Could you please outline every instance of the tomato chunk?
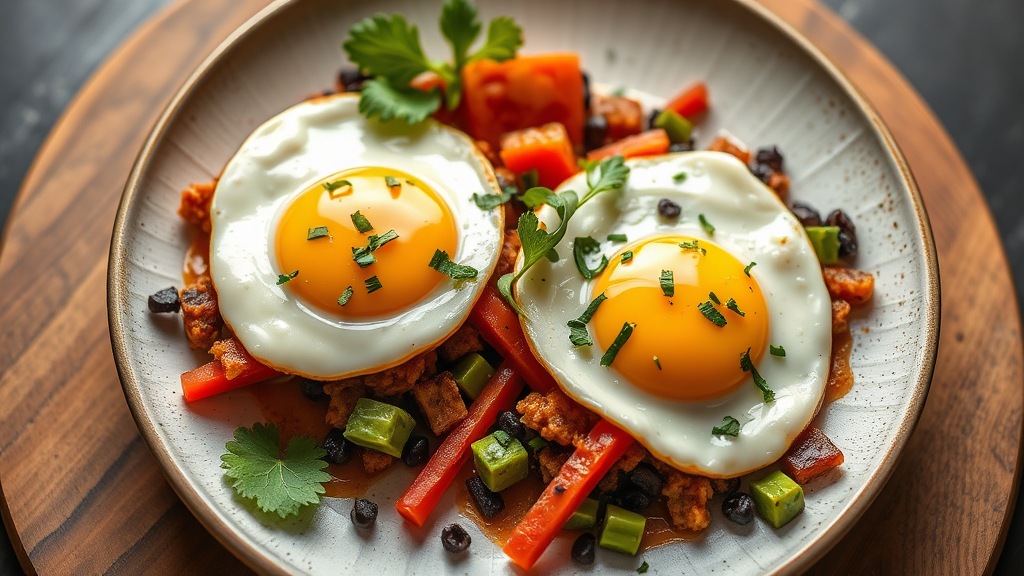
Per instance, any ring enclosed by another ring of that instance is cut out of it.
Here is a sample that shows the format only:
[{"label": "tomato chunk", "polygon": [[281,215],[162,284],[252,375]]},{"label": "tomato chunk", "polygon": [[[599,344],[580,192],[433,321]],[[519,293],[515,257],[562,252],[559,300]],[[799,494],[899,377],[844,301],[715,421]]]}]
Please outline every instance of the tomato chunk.
[{"label": "tomato chunk", "polygon": [[805,484],[814,478],[844,463],[844,455],[818,427],[812,425],[802,432],[781,460],[781,467],[783,471],[801,485]]},{"label": "tomato chunk", "polygon": [[536,169],[539,185],[553,189],[578,171],[571,143],[564,127],[558,123],[550,123],[540,127],[525,129],[509,133],[502,137],[500,155],[506,167],[519,175]]},{"label": "tomato chunk", "polygon": [[700,114],[708,109],[708,92],[706,86],[702,81],[685,90],[670,101],[666,108],[675,111],[685,118],[690,119]]}]

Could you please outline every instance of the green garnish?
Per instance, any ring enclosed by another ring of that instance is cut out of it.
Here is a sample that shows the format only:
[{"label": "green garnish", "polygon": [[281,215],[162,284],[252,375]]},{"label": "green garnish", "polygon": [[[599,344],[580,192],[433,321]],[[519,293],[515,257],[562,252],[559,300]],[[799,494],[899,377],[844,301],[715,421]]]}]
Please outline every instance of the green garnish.
[{"label": "green garnish", "polygon": [[686,181],[684,180],[688,177],[688,173],[684,171],[685,172],[680,172],[676,174],[672,177],[674,181],[679,182]]},{"label": "green garnish", "polygon": [[376,258],[366,247],[358,248],[352,247],[353,259],[362,269],[376,262]]},{"label": "green garnish", "polygon": [[727,321],[723,315],[718,311],[710,301],[706,301],[698,305],[699,311],[711,322],[720,327],[727,325]]},{"label": "green garnish", "polygon": [[736,301],[731,297],[726,303],[726,308],[732,311],[741,316],[745,316],[745,313],[740,310]]},{"label": "green garnish", "polygon": [[619,333],[602,357],[600,363],[602,366],[609,367],[613,362],[617,354],[621,348],[629,339],[636,325],[625,321]]},{"label": "green garnish", "polygon": [[645,559],[637,569],[636,572],[640,574],[643,574],[647,572],[649,568],[649,564]]},{"label": "green garnish", "polygon": [[685,241],[680,243],[679,246],[683,251],[694,251],[698,252],[702,255],[706,255],[706,249],[700,247],[698,239],[691,241]]},{"label": "green garnish", "polygon": [[750,348],[746,352],[742,353],[740,363],[741,367],[744,372],[750,371],[755,384],[763,394],[763,399],[765,403],[772,402],[775,397],[774,392],[768,385],[764,378],[758,373],[749,356]]},{"label": "green garnish", "polygon": [[659,359],[658,356],[654,356],[653,359],[654,363],[655,363],[659,370],[662,370],[661,364]]},{"label": "green garnish", "polygon": [[709,292],[709,297],[711,301],[718,305],[722,305],[720,300],[714,292]]},{"label": "green garnish", "polygon": [[519,199],[529,208],[534,208],[548,202],[548,197],[553,195],[550,189],[535,186],[528,189]]},{"label": "green garnish", "polygon": [[376,260],[372,253],[376,251],[387,243],[398,238],[398,234],[392,229],[382,235],[372,235],[368,237],[368,242],[367,246],[358,248],[352,248],[353,252],[353,260],[361,267],[365,267],[375,262]]},{"label": "green garnish", "polygon": [[386,185],[389,189],[397,187],[401,188],[401,184],[398,179],[392,176],[385,176]]},{"label": "green garnish", "polygon": [[475,193],[471,196],[474,202],[481,210],[487,210],[495,208],[511,200],[515,193],[515,188],[508,187],[500,194],[483,194],[479,195]]},{"label": "green garnish", "polygon": [[[537,169],[533,168],[520,176],[521,181],[525,190],[529,191],[530,189],[538,187],[538,182],[539,178]],[[527,206],[532,207],[529,203]]]},{"label": "green garnish", "polygon": [[329,192],[332,192],[337,189],[345,186],[352,187],[352,183],[347,180],[339,180],[334,182],[326,182],[322,184],[322,187]]},{"label": "green garnish", "polygon": [[327,452],[318,446],[314,438],[294,435],[289,441],[283,457],[279,449],[279,429],[273,424],[255,423],[252,428],[238,427],[234,433],[234,440],[226,443],[227,452],[221,456],[221,467],[238,495],[253,500],[262,511],[277,514],[282,518],[299,513],[301,508],[310,504],[317,504],[325,490],[322,484],[331,480],[331,476],[322,470],[329,465],[322,458]]},{"label": "green garnish", "polygon": [[781,357],[785,357],[786,353],[783,346],[778,346],[770,345],[769,349],[771,356]]},{"label": "green garnish", "polygon": [[756,262],[751,261],[744,269],[744,273],[749,277],[750,277],[750,271],[756,264]]},{"label": "green garnish", "polygon": [[574,241],[573,252],[575,262],[578,270],[585,279],[591,280],[607,267],[608,261],[607,256],[601,255],[600,263],[593,269],[589,268],[586,260],[588,255],[600,252],[600,243],[592,237],[589,236],[585,237],[576,237]]},{"label": "green garnish", "polygon": [[358,232],[365,233],[373,230],[372,224],[357,210],[356,212],[350,215],[352,221]]},{"label": "green garnish", "polygon": [[670,270],[662,270],[660,277],[660,285],[663,292],[666,297],[672,297],[674,294],[674,273]]},{"label": "green garnish", "polygon": [[621,97],[625,95],[627,89],[623,86],[619,86],[612,91],[610,95],[613,97]]},{"label": "green garnish", "polygon": [[372,293],[382,288],[382,285],[376,275],[374,275],[363,282],[366,288],[368,294]]},{"label": "green garnish", "polygon": [[293,279],[298,275],[299,271],[295,270],[294,272],[287,274],[279,274],[278,279],[276,284],[281,285]]},{"label": "green garnish", "polygon": [[609,241],[618,242],[628,242],[627,234],[608,234],[606,239]]},{"label": "green garnish", "polygon": [[345,306],[349,301],[354,294],[354,290],[352,286],[348,286],[336,302],[341,306]]},{"label": "green garnish", "polygon": [[631,250],[627,251],[626,251],[621,255],[620,262],[623,263],[627,262],[633,258],[633,253]]},{"label": "green garnish", "polygon": [[320,226],[308,230],[307,235],[307,241],[329,236],[328,228],[325,226]]},{"label": "green garnish", "polygon": [[712,427],[712,435],[718,435],[730,436],[737,437],[740,431],[740,422],[732,416],[725,416],[721,426]]},{"label": "green garnish", "polygon": [[415,182],[409,180],[404,181],[411,186],[416,186]]},{"label": "green garnish", "polygon": [[551,262],[554,263],[558,262],[560,258],[555,248],[553,248],[545,254],[545,258]]},{"label": "green garnish", "polygon": [[441,106],[441,90],[436,88],[428,93],[409,87],[410,82],[421,73],[431,71],[443,79],[445,105],[450,110],[457,108],[461,99],[461,71],[465,65],[476,60],[487,59],[500,62],[513,58],[522,43],[522,30],[512,19],[503,16],[490,20],[484,45],[472,55],[468,51],[480,34],[482,26],[477,17],[477,9],[466,0],[447,0],[441,8],[440,30],[452,49],[453,63],[427,59],[420,44],[417,26],[408,24],[402,15],[377,14],[354,25],[343,47],[352,63],[375,79],[364,82],[359,104],[360,112],[368,117],[379,116],[383,122],[397,117],[411,124],[423,121]]},{"label": "green garnish", "polygon": [[454,280],[473,279],[477,278],[478,272],[476,269],[470,266],[456,264],[450,258],[448,252],[436,248],[434,255],[427,266],[443,274]]},{"label": "green garnish", "polygon": [[600,305],[607,297],[605,293],[601,293],[595,298],[591,302],[581,316],[576,319],[567,321],[567,325],[570,329],[570,340],[573,345],[577,347],[584,346],[589,346],[593,344],[586,326]]},{"label": "green garnish", "polygon": [[698,218],[703,229],[709,236],[713,235],[715,231],[715,227],[708,222],[703,214],[699,214]]}]

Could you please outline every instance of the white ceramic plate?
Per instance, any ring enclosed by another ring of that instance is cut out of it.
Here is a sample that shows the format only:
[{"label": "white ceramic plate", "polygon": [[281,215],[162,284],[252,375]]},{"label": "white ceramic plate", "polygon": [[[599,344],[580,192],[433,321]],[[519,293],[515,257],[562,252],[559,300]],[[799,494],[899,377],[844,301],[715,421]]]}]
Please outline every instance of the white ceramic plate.
[{"label": "white ceramic plate", "polygon": [[[645,551],[652,573],[743,574],[800,572],[818,558],[850,528],[885,483],[913,429],[924,403],[935,359],[939,318],[938,269],[927,217],[907,166],[880,119],[830,63],[803,39],[757,5],[746,0],[662,0],[610,1],[480,0],[481,17],[509,14],[525,28],[525,52],[576,51],[593,80],[667,98],[698,79],[708,82],[713,109],[698,131],[698,144],[704,145],[723,127],[753,147],[776,143],[785,155],[794,198],[807,200],[824,212],[842,206],[856,222],[861,246],[857,266],[876,275],[874,302],[852,320],[855,343],[851,361],[857,382],[851,393],[823,410],[817,422],[847,455],[843,467],[807,485],[807,509],[783,529],[773,530],[760,520],[742,527],[725,522],[714,499],[712,525],[695,541]],[[175,215],[180,188],[215,177],[252,129],[309,94],[328,88],[345,60],[340,45],[352,23],[376,12],[401,12],[418,25],[428,55],[448,54],[436,28],[440,1],[378,1],[295,0],[271,5],[227,40],[187,82],[154,128],[127,183],[112,241],[108,289],[110,332],[125,394],[141,431],[176,491],[197,517],[225,545],[254,568],[266,573],[363,574],[513,573],[510,562],[467,520],[461,522],[474,536],[470,555],[452,559],[437,541],[440,527],[458,518],[451,489],[422,530],[403,522],[391,506],[415,474],[401,467],[372,488],[367,496],[382,505],[377,527],[368,537],[356,535],[348,515],[351,502],[329,498],[306,523],[269,529],[238,505],[224,480],[218,456],[235,428],[263,419],[248,392],[239,391],[186,406],[180,393],[179,374],[209,360],[188,348],[178,319],[153,318],[147,311],[146,296],[170,284],[181,285],[181,260],[190,240],[190,229]],[[537,573],[571,573],[580,568],[569,560],[568,542],[560,539],[539,561]],[[633,572],[641,560],[599,549],[595,573]]]}]

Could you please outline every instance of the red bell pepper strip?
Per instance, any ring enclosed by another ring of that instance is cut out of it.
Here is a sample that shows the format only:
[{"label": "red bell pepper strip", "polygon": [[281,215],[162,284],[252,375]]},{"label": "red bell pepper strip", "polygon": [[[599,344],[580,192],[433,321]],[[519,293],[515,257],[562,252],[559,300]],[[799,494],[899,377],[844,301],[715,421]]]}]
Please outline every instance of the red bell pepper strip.
[{"label": "red bell pepper strip", "polygon": [[215,395],[277,376],[281,373],[261,363],[248,354],[238,340],[221,341],[229,351],[233,364],[241,365],[240,371],[233,378],[229,378],[220,359],[216,360],[181,375],[181,382],[185,400],[190,402]]},{"label": "red bell pepper strip", "polygon": [[553,479],[537,501],[522,520],[518,523],[503,550],[517,566],[529,571],[563,526],[610,468],[625,452],[634,441],[631,436],[602,419],[592,430],[584,441],[560,469],[558,476]]},{"label": "red bell pepper strip", "polygon": [[690,119],[700,114],[708,109],[708,94],[706,86],[702,81],[690,87],[671,100],[666,107],[678,113],[685,118]]},{"label": "red bell pepper strip", "polygon": [[461,467],[469,459],[471,443],[485,436],[500,411],[511,410],[525,383],[506,359],[470,407],[468,414],[446,438],[411,485],[396,504],[397,511],[405,518],[417,526],[421,526],[435,507]]},{"label": "red bell pepper strip", "polygon": [[629,136],[600,148],[593,150],[587,154],[587,160],[592,161],[600,160],[618,155],[628,158],[663,154],[668,152],[671,143],[665,129],[657,128],[633,136]]},{"label": "red bell pepper strip", "polygon": [[545,393],[555,386],[554,380],[544,367],[539,363],[530,349],[523,332],[517,315],[492,285],[486,285],[481,297],[471,312],[469,320],[480,332],[485,341],[493,347],[503,356],[506,364],[514,368],[517,373],[523,377],[534,391]]}]

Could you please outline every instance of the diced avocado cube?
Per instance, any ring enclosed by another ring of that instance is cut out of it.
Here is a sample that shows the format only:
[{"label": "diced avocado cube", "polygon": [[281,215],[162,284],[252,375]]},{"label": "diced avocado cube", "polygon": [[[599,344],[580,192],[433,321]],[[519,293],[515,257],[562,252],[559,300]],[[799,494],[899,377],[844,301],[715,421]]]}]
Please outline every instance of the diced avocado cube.
[{"label": "diced avocado cube", "polygon": [[587,497],[566,523],[563,528],[567,530],[586,529],[592,528],[596,524],[599,507],[599,501]]},{"label": "diced avocado cube", "polygon": [[477,471],[486,486],[493,492],[499,492],[521,480],[527,477],[529,468],[527,452],[520,441],[499,430],[475,442],[471,446]]},{"label": "diced avocado cube", "polygon": [[350,416],[343,436],[355,444],[396,457],[401,457],[403,447],[411,434],[415,424],[413,417],[401,408],[367,398],[359,398]]},{"label": "diced avocado cube", "polygon": [[826,265],[834,264],[838,261],[840,244],[839,235],[839,227],[833,226],[822,226],[818,227],[806,227],[805,230],[814,248],[820,262]]},{"label": "diced avocado cube", "polygon": [[750,491],[758,511],[763,518],[774,528],[779,528],[789,522],[804,509],[804,496],[802,487],[782,472],[776,471],[767,476],[750,484]]},{"label": "diced avocado cube", "polygon": [[692,129],[692,123],[688,121],[685,117],[672,110],[663,110],[655,119],[653,123],[653,127],[665,129],[671,143],[685,143],[689,141]]},{"label": "diced avocado cube", "polygon": [[528,442],[528,446],[535,452],[537,452],[542,449],[548,446],[549,442],[541,436],[536,436]]},{"label": "diced avocado cube", "polygon": [[495,372],[488,362],[480,355],[476,353],[470,353],[463,357],[452,370],[453,377],[460,389],[472,399],[476,399]]},{"label": "diced avocado cube", "polygon": [[605,519],[598,543],[601,547],[626,554],[635,555],[638,549],[645,530],[646,518],[639,514],[626,510],[614,505],[610,504],[606,507]]}]

